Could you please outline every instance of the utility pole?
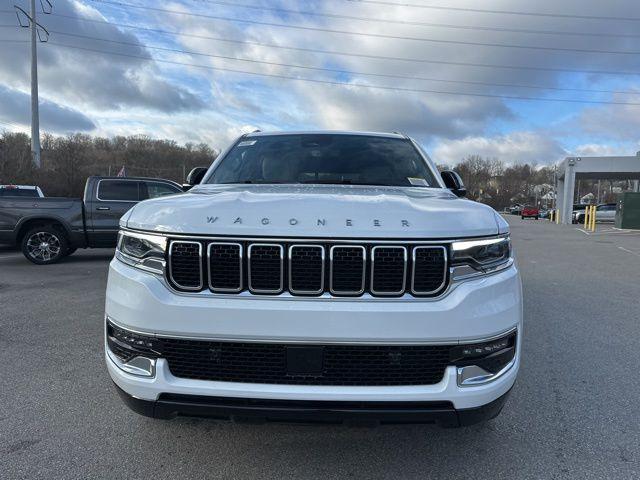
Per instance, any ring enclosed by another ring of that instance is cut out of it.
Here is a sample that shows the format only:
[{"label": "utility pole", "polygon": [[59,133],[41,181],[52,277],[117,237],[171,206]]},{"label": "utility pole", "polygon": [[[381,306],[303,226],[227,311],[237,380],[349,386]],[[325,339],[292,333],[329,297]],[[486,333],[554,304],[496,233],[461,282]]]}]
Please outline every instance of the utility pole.
[{"label": "utility pole", "polygon": [[[41,25],[36,21],[36,4],[35,0],[30,0],[30,14],[28,14],[21,8],[14,5],[20,26],[25,28],[29,27],[31,35],[31,148],[33,161],[36,168],[41,168],[41,154],[39,124],[39,110],[38,87],[37,64],[37,42],[47,42],[50,33]],[[41,6],[44,14],[50,14],[52,6],[49,0],[44,0],[49,7],[48,12],[44,2],[41,0]],[[20,11],[28,20],[28,24],[23,24],[20,16]],[[42,30],[45,35],[40,34]]]},{"label": "utility pole", "polygon": [[37,68],[37,45],[36,40],[37,30],[36,15],[35,0],[31,0],[30,5],[31,23],[30,21],[31,39],[31,111],[32,115],[31,128],[31,147],[33,160],[36,168],[41,168],[41,154],[39,130],[39,108],[38,91]]}]

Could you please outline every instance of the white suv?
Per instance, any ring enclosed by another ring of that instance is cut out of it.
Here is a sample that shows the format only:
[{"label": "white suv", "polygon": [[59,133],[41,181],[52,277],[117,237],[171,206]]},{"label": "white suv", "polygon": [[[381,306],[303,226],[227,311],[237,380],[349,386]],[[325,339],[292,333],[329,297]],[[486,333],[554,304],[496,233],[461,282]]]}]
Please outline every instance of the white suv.
[{"label": "white suv", "polygon": [[438,423],[444,426],[469,425],[498,415],[519,371],[522,331],[521,279],[511,251],[508,223],[490,207],[464,199],[464,188],[455,172],[438,173],[433,163],[414,141],[402,135],[345,132],[255,133],[242,136],[212,164],[201,183],[185,194],[140,202],[122,217],[117,253],[110,266],[106,297],[105,344],[107,369],[126,403],[138,413],[159,418],[193,415],[235,420],[352,423]]}]

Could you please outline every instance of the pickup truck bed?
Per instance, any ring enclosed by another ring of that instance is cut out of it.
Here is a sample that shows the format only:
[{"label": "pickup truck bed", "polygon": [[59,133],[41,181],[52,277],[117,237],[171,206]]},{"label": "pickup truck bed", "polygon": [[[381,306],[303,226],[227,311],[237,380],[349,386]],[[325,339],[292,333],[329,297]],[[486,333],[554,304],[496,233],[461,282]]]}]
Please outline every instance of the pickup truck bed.
[{"label": "pickup truck bed", "polygon": [[53,263],[72,253],[78,248],[105,247],[114,247],[117,241],[118,223],[121,216],[140,200],[182,192],[182,186],[168,180],[130,177],[100,177],[94,176],[88,178],[83,199],[57,198],[53,197],[37,198],[5,197],[0,198],[0,243],[20,246],[26,258],[37,264]]}]

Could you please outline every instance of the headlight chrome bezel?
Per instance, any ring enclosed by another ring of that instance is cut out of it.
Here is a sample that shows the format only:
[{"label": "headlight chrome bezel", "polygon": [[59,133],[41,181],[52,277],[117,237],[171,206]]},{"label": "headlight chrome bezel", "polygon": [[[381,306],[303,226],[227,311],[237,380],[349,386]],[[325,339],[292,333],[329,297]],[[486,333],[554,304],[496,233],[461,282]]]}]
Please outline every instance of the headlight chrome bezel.
[{"label": "headlight chrome bezel", "polygon": [[119,230],[115,256],[119,260],[128,265],[154,274],[163,275],[165,270],[166,264],[165,257],[167,245],[167,238],[162,235],[158,235],[134,232],[126,230]]},{"label": "headlight chrome bezel", "polygon": [[460,280],[492,274],[510,267],[514,262],[510,238],[509,234],[488,238],[464,240],[452,242],[451,247],[451,277],[452,281]]}]

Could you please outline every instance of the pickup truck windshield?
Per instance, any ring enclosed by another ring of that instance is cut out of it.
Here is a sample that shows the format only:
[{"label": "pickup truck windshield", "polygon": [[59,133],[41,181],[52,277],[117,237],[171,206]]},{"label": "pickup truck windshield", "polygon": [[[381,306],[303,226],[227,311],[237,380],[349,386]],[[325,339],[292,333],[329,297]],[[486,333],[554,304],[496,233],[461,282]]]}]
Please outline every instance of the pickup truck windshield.
[{"label": "pickup truck windshield", "polygon": [[265,183],[296,184],[336,184],[439,187],[430,169],[411,142],[407,139],[360,135],[328,134],[252,136],[241,139],[224,157],[211,176],[205,183],[212,184]]}]

